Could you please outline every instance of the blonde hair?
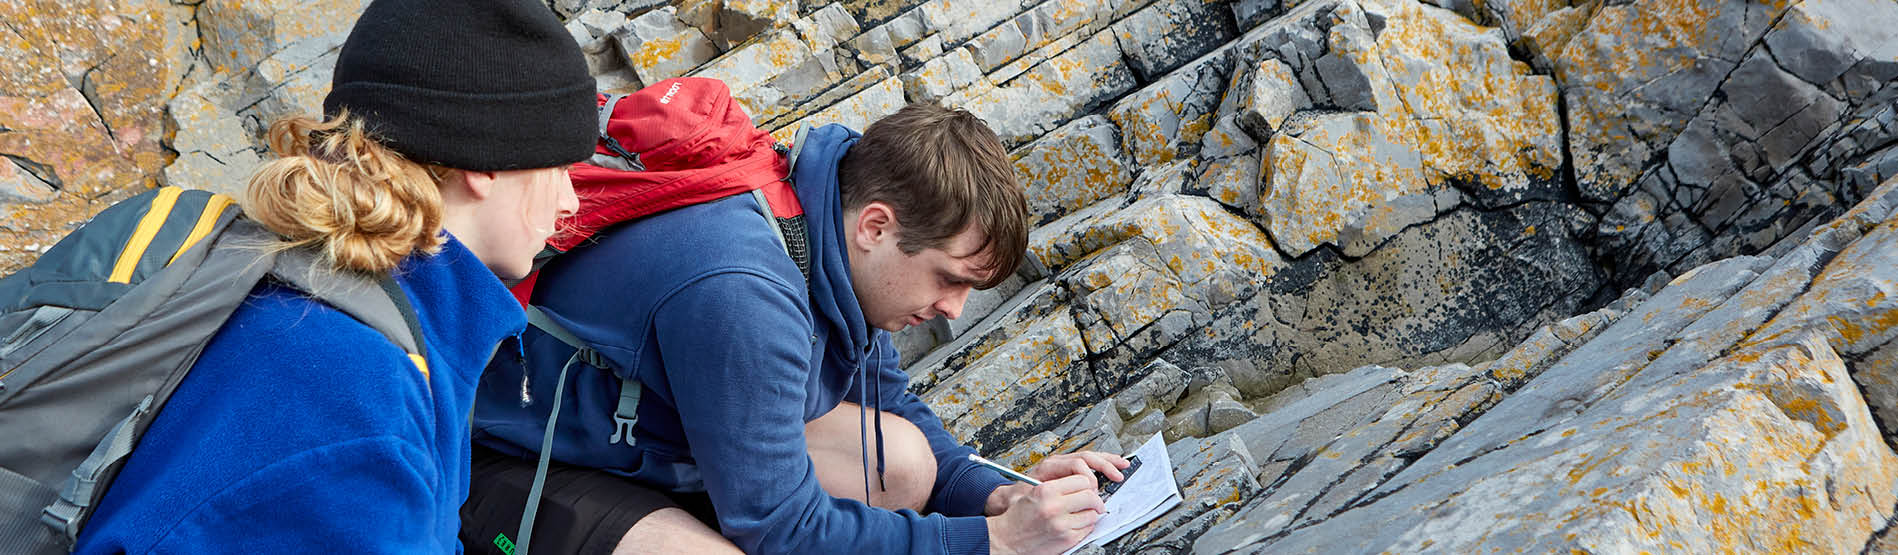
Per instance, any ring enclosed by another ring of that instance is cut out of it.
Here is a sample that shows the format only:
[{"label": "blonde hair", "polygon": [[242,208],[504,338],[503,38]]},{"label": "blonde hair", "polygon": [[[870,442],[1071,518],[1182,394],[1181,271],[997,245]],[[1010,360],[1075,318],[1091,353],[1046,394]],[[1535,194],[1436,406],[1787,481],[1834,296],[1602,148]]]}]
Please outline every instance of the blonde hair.
[{"label": "blonde hair", "polygon": [[251,178],[242,205],[247,216],[287,239],[280,248],[315,247],[328,265],[339,270],[387,273],[412,252],[436,253],[442,243],[443,203],[439,187],[447,168],[413,162],[378,142],[361,121],[345,112],[323,121],[302,115],[273,122],[267,134],[269,148],[278,158],[263,165]]}]

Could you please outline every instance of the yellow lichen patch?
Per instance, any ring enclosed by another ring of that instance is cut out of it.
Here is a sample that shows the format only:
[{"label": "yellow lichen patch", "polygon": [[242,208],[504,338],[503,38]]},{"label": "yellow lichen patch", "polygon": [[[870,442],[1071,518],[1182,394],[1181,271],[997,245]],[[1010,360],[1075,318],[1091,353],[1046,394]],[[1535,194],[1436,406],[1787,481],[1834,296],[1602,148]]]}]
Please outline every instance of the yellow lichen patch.
[{"label": "yellow lichen patch", "polygon": [[[1366,76],[1377,99],[1377,112],[1324,115],[1282,131],[1269,141],[1262,173],[1268,186],[1262,197],[1263,210],[1272,215],[1273,234],[1295,255],[1329,242],[1356,254],[1430,213],[1395,208],[1400,200],[1443,188],[1451,176],[1496,190],[1513,191],[1553,179],[1561,161],[1553,82],[1512,61],[1503,42],[1460,18],[1412,3],[1392,2],[1381,6],[1388,23],[1371,47],[1333,37],[1334,48],[1346,48]],[[1344,237],[1357,237],[1358,246],[1343,244]]]},{"label": "yellow lichen patch", "polygon": [[[196,33],[189,23],[191,9],[158,2],[123,5],[95,0],[75,2],[30,0],[0,3],[0,54],[0,130],[0,152],[13,158],[0,158],[12,181],[25,184],[0,220],[0,273],[8,273],[29,263],[77,224],[117,201],[153,187],[164,164],[171,161],[158,144],[164,134],[163,107],[183,71],[184,61],[177,58]],[[86,90],[77,88],[83,74]]]},{"label": "yellow lichen patch", "polygon": [[1046,139],[1034,147],[1015,163],[1017,174],[1026,188],[1031,212],[1042,217],[1071,212],[1108,196],[1124,191],[1131,180],[1131,172],[1110,149],[1116,148],[1093,134],[1082,132]]},{"label": "yellow lichen patch", "polygon": [[1884,310],[1865,314],[1861,313],[1852,316],[1834,315],[1827,316],[1826,320],[1846,345],[1855,346],[1868,345],[1871,338],[1886,338],[1894,328],[1898,328],[1898,306],[1887,306]]},{"label": "yellow lichen patch", "polygon": [[[963,437],[996,421],[1007,410],[1058,382],[1068,368],[1085,355],[1079,340],[1080,334],[1068,309],[1059,309],[1029,325],[1026,333],[1015,336],[977,359],[966,368],[932,390],[924,398],[953,431]],[[961,394],[952,400],[948,392]]]},{"label": "yellow lichen patch", "polygon": [[[1687,118],[1651,116],[1648,110],[1631,110],[1629,105],[1666,102],[1641,89],[1663,77],[1700,71],[1722,72],[1720,60],[1739,59],[1744,52],[1733,47],[1753,43],[1785,9],[1786,2],[1706,2],[1698,0],[1658,0],[1630,4],[1606,3],[1587,15],[1583,30],[1571,34],[1560,48],[1549,53],[1557,74],[1571,93],[1567,98],[1570,112],[1575,170],[1582,182],[1604,188],[1617,188],[1633,183],[1652,150],[1664,147],[1688,122]],[[1740,25],[1711,25],[1716,21],[1744,23]]]},{"label": "yellow lichen patch", "polygon": [[676,57],[683,48],[684,37],[663,37],[644,41],[635,51],[628,54],[629,61],[634,67],[645,68],[655,67]]},{"label": "yellow lichen patch", "polygon": [[723,80],[734,91],[743,91],[769,82],[810,56],[812,49],[789,29],[780,29],[762,34],[696,70],[692,75]]}]

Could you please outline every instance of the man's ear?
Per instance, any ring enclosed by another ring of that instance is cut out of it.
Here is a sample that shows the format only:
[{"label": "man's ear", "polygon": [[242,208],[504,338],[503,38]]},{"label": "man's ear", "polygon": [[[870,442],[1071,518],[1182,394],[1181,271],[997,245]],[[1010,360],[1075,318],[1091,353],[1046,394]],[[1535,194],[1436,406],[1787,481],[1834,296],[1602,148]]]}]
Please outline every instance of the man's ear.
[{"label": "man's ear", "polygon": [[895,241],[900,230],[894,210],[891,206],[880,201],[871,201],[858,210],[854,226],[849,232],[852,245],[861,250],[870,250],[883,241]]}]

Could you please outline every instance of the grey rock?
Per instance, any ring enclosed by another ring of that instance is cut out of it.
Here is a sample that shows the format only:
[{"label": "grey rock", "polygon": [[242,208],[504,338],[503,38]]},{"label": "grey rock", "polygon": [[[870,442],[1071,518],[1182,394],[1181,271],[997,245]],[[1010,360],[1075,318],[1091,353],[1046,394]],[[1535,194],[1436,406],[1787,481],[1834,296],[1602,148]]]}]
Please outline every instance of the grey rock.
[{"label": "grey rock", "polygon": [[1232,14],[1213,3],[1184,0],[1158,0],[1151,5],[1132,14],[1114,25],[1113,29],[1136,74],[1143,79],[1152,80],[1223,45],[1237,35],[1235,23],[1229,18]]},{"label": "grey rock", "polygon": [[1282,12],[1282,0],[1236,0],[1229,3],[1238,28],[1243,30],[1252,28],[1264,22],[1268,19]]},{"label": "grey rock", "polygon": [[1254,141],[1263,142],[1269,140],[1286,119],[1298,110],[1310,108],[1312,103],[1290,68],[1277,59],[1267,59],[1259,62],[1249,73],[1249,78],[1239,104],[1237,123]]},{"label": "grey rock", "polygon": [[18,204],[35,204],[51,201],[59,195],[59,189],[39,175],[50,175],[38,163],[19,157],[7,156],[5,163],[0,163],[0,201]]},{"label": "grey rock", "polygon": [[1207,424],[1207,432],[1215,434],[1234,428],[1257,417],[1253,411],[1238,401],[1228,398],[1213,401],[1208,407]]},{"label": "grey rock", "polygon": [[1207,426],[1208,404],[1202,402],[1186,405],[1169,414],[1166,419],[1166,426],[1162,433],[1165,440],[1170,443],[1189,437],[1204,437],[1209,435]]},{"label": "grey rock", "polygon": [[179,159],[165,168],[164,181],[167,185],[208,190],[235,197],[244,193],[249,176],[262,163],[252,135],[245,127],[243,119],[225,106],[239,101],[239,85],[229,80],[207,80],[181,93],[170,102],[167,113],[179,131],[170,144],[179,151]]},{"label": "grey rock", "polygon": [[[1238,156],[1208,161],[1203,166],[1197,181],[1206,195],[1250,218],[1259,218],[1261,213],[1259,194],[1260,167],[1259,154],[1247,153]],[[1208,141],[1214,141],[1214,134],[1208,134]],[[1216,127],[1214,133],[1220,133],[1221,129]]]},{"label": "grey rock", "polygon": [[934,102],[981,80],[983,76],[966,47],[925,62],[922,67],[901,76],[908,98],[924,102]]},{"label": "grey rock", "polygon": [[719,54],[718,48],[702,31],[679,20],[676,9],[668,7],[650,11],[635,18],[613,35],[618,42],[619,50],[627,56],[627,64],[642,83],[655,83],[668,78],[680,76],[709,61]]},{"label": "grey rock", "polygon": [[1124,425],[1121,431],[1123,444],[1138,444],[1134,441],[1159,433],[1167,427],[1167,419],[1165,413],[1159,410],[1150,409],[1138,414]]},{"label": "grey rock", "polygon": [[[798,15],[798,1],[792,0],[722,0],[717,17],[718,23],[716,40],[728,47],[742,42],[765,30],[787,24]],[[844,13],[841,7],[833,5],[840,14]]]},{"label": "grey rock", "polygon": [[978,323],[973,331],[957,335],[953,341],[931,352],[928,356],[908,366],[907,371],[912,377],[912,391],[920,394],[934,388],[937,382],[998,347],[1012,337],[1027,331],[1033,323],[1051,315],[1064,306],[1067,291],[1046,281],[1040,281],[1029,285]]},{"label": "grey rock", "polygon": [[[1112,398],[1122,417],[1130,421],[1138,420],[1146,411],[1153,410],[1164,412],[1172,410],[1175,404],[1186,391],[1186,374],[1182,369],[1162,359],[1155,359],[1142,372],[1146,377],[1127,386]],[[1127,432],[1137,434],[1145,430],[1135,429]]]},{"label": "grey rock", "polygon": [[1133,166],[1122,151],[1120,135],[1116,126],[1104,117],[1096,115],[1077,119],[1018,149],[1015,164],[1025,189],[1031,222],[1044,225],[1103,199],[1126,191],[1133,180]]},{"label": "grey rock", "polygon": [[946,340],[945,325],[941,324],[939,319],[933,319],[921,325],[912,326],[891,334],[893,342],[899,354],[899,363],[907,368],[921,359]]},{"label": "grey rock", "polygon": [[1134,88],[1137,80],[1125,63],[1112,33],[1098,33],[1076,46],[1037,64],[1008,82],[991,88],[974,87],[945,99],[944,104],[963,107],[983,118],[1008,146],[1020,145],[1067,122],[1086,114],[1110,100]]},{"label": "grey rock", "polygon": [[1021,13],[1025,3],[1019,0],[986,1],[982,0],[939,0],[924,3],[918,7],[926,26],[936,30],[948,44],[959,44]]},{"label": "grey rock", "polygon": [[941,36],[932,34],[903,48],[899,52],[905,66],[911,66],[921,64],[940,56],[945,52],[945,42]]},{"label": "grey rock", "polygon": [[948,333],[944,337],[958,337],[971,329],[989,315],[1005,304],[1028,285],[1020,276],[1011,276],[1000,284],[990,289],[973,291],[969,295],[958,318],[943,321],[943,330]]},{"label": "grey rock", "polygon": [[1805,82],[1824,85],[1829,84],[1863,62],[1898,62],[1898,11],[1889,7],[1839,0],[1814,0],[1800,3],[1790,7],[1784,19],[1763,37],[1765,46],[1779,64]]},{"label": "grey rock", "polygon": [[831,4],[843,6],[851,15],[867,26],[883,25],[887,22],[905,17],[920,17],[920,10],[913,9],[926,0],[841,0]]}]

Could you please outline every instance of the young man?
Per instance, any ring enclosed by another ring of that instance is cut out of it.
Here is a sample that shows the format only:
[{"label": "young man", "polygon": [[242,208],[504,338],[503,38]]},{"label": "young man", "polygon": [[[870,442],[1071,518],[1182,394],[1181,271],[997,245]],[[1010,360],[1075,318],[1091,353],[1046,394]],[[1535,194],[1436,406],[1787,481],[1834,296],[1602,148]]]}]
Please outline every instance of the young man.
[{"label": "young man", "polygon": [[[1051,457],[1027,472],[1044,485],[1011,484],[994,471],[972,463],[929,408],[910,392],[888,333],[939,316],[956,318],[971,289],[996,285],[1014,271],[1026,251],[1027,209],[1005,151],[992,131],[970,112],[913,104],[875,123],[862,135],[836,124],[808,132],[792,176],[806,220],[810,258],[808,283],[748,194],[672,210],[608,230],[598,241],[555,260],[539,275],[535,303],[606,358],[605,371],[576,368],[555,436],[552,458],[567,464],[550,471],[542,513],[555,512],[554,523],[536,524],[535,549],[543,538],[574,551],[614,546],[667,552],[731,546],[711,535],[714,528],[737,547],[751,553],[1051,553],[1078,543],[1100,516],[1093,471],[1117,480],[1126,460],[1092,451]],[[519,523],[519,505],[530,481],[557,373],[575,350],[536,331],[528,331],[518,360],[498,359],[484,378],[477,405],[478,454],[463,536],[470,549]],[[644,384],[633,441],[610,443],[621,375]]]}]

